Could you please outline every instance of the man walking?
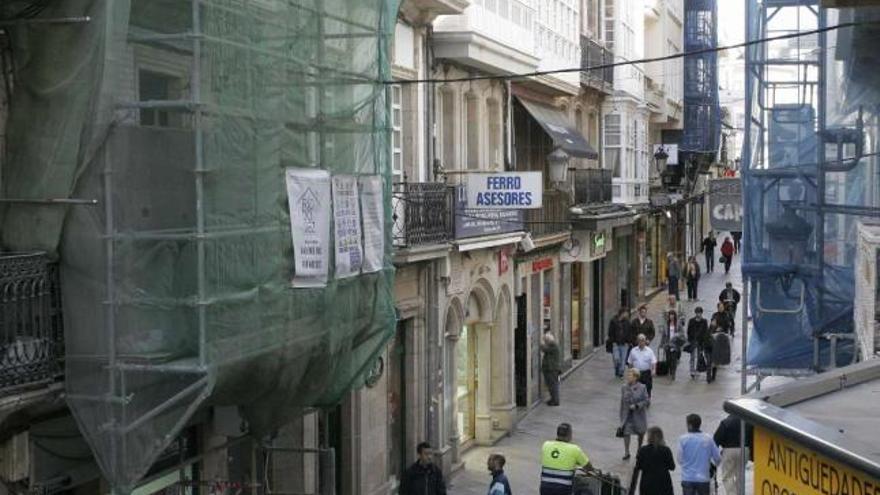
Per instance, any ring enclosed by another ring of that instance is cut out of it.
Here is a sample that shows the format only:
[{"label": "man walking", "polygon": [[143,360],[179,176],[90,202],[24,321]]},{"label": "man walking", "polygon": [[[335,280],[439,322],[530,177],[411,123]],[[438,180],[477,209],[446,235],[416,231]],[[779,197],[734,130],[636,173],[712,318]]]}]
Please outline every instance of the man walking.
[{"label": "man walking", "polygon": [[710,436],[700,431],[701,423],[701,417],[696,414],[689,414],[686,419],[688,433],[679,438],[679,461],[682,470],[681,475],[683,495],[710,495],[711,465],[719,466],[721,459],[718,447]]},{"label": "man walking", "polygon": [[[721,448],[721,475],[726,495],[743,495],[740,489],[740,477],[742,473],[742,452],[740,447],[741,443],[741,420],[730,415],[719,424],[714,434],[713,439],[716,445]],[[749,459],[752,442],[752,426],[746,425],[746,459]]]},{"label": "man walking", "polygon": [[627,363],[639,372],[639,381],[645,385],[649,399],[652,393],[653,377],[656,372],[656,368],[657,360],[654,352],[647,344],[647,340],[645,334],[638,334],[638,345],[631,350]]},{"label": "man walking", "polygon": [[667,271],[668,289],[668,293],[679,299],[679,281],[681,274],[681,267],[679,262],[671,251],[667,256],[668,260]]},{"label": "man walking", "polygon": [[615,372],[615,376],[619,378],[623,377],[626,361],[633,339],[628,309],[622,307],[616,316],[609,324],[608,340],[612,343],[612,355]]},{"label": "man walking", "polygon": [[647,306],[643,304],[638,308],[637,316],[631,321],[632,330],[632,334],[636,335],[643,334],[647,339],[648,343],[654,340],[656,333],[653,321],[647,317]]},{"label": "man walking", "polygon": [[702,242],[702,249],[705,255],[706,267],[706,273],[714,272],[715,254],[715,250],[717,243],[713,233],[710,231],[707,236]]},{"label": "man walking", "polygon": [[735,318],[737,307],[741,299],[740,293],[734,288],[732,282],[727,282],[724,288],[719,295],[719,302],[724,304],[727,311],[728,311],[731,318]]},{"label": "man walking", "polygon": [[502,454],[494,453],[489,456],[487,463],[492,477],[487,495],[513,495],[507,478],[503,469],[506,462],[506,458]]},{"label": "man walking", "polygon": [[741,249],[741,245],[742,233],[741,231],[734,231],[730,233],[733,238],[735,253],[739,253]]},{"label": "man walking", "polygon": [[580,467],[589,469],[590,463],[589,459],[580,447],[572,443],[572,426],[568,423],[561,423],[557,428],[557,437],[555,441],[545,441],[542,447],[542,467],[540,489],[540,495],[571,495],[575,470]]},{"label": "man walking", "polygon": [[406,470],[402,478],[399,490],[399,495],[446,495],[446,488],[441,469],[433,463],[433,451],[431,445],[425,441],[417,445],[418,460]]},{"label": "man walking", "polygon": [[549,391],[551,397],[547,404],[551,406],[559,406],[559,376],[561,372],[560,353],[560,349],[555,337],[551,331],[546,331],[543,336],[541,349],[544,354],[542,361],[542,371],[545,383]]},{"label": "man walking", "polygon": [[695,378],[698,371],[698,365],[699,356],[704,352],[708,342],[711,338],[708,327],[708,323],[703,317],[703,308],[698,306],[695,310],[695,316],[689,320],[687,328],[687,334],[688,344],[690,348],[690,374],[692,379]]}]

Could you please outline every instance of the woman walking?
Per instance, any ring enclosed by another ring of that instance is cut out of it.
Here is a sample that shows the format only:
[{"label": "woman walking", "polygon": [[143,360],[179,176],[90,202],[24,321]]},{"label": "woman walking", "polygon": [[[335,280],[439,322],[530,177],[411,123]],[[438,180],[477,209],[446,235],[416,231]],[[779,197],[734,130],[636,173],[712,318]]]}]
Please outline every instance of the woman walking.
[{"label": "woman walking", "polygon": [[665,323],[662,334],[661,341],[661,348],[665,359],[668,364],[668,372],[671,380],[675,380],[677,368],[681,355],[681,350],[686,341],[684,334],[684,322],[673,309],[666,313]]},{"label": "woman walking", "polygon": [[691,256],[686,266],[686,273],[687,291],[688,301],[696,301],[698,298],[698,285],[701,275],[701,271],[698,263],[695,257]]},{"label": "woman walking", "polygon": [[639,448],[641,448],[647,427],[647,409],[650,404],[650,400],[645,385],[639,382],[640,372],[633,368],[628,368],[625,375],[626,381],[621,390],[620,415],[621,426],[619,431],[624,441],[625,454],[623,460],[631,459],[630,450],[630,440],[631,435],[637,435]]},{"label": "woman walking", "polygon": [[636,483],[638,481],[640,495],[674,495],[670,471],[675,471],[675,464],[671,450],[666,446],[662,430],[658,427],[654,426],[647,430],[647,444],[639,449],[637,453],[636,463],[629,489],[629,495],[634,495]]}]

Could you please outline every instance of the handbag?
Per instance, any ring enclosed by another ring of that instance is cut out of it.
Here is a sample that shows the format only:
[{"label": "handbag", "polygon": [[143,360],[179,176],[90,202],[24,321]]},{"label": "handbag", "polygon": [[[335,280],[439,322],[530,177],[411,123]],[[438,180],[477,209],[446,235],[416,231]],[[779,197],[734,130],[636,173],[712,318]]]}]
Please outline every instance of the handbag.
[{"label": "handbag", "polygon": [[606,340],[605,347],[606,352],[608,353],[612,353],[613,351],[613,342],[610,340]]},{"label": "handbag", "polygon": [[625,425],[628,421],[632,413],[631,409],[627,414],[626,418],[620,426],[618,426],[615,432],[615,437],[620,438],[626,437],[625,436],[624,427]]},{"label": "handbag", "polygon": [[719,263],[723,263],[722,264],[726,262],[726,258],[723,256],[722,255],[719,259]]},{"label": "handbag", "polygon": [[693,350],[693,345],[691,342],[687,342],[682,348],[682,350],[687,353],[691,353]]}]

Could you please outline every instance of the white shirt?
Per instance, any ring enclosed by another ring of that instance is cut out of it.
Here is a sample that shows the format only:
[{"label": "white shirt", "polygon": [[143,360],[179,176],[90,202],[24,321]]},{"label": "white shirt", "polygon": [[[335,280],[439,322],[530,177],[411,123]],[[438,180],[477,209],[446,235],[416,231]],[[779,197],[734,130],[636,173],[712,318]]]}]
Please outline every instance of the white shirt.
[{"label": "white shirt", "polygon": [[640,371],[652,370],[657,361],[653,351],[649,346],[645,346],[645,348],[634,347],[631,351],[627,362],[632,367]]}]

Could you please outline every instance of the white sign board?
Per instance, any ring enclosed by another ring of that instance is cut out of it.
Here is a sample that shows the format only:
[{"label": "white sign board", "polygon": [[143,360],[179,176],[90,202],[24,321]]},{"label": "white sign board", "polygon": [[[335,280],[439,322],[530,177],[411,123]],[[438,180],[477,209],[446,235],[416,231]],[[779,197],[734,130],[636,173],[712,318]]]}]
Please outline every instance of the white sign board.
[{"label": "white sign board", "polygon": [[349,175],[338,175],[332,177],[333,207],[333,212],[335,231],[335,258],[336,262],[335,273],[336,278],[348,278],[359,274],[363,265],[363,257],[359,195],[357,177]]},{"label": "white sign board", "polygon": [[542,172],[501,172],[495,173],[481,172],[467,174],[467,208],[472,209],[506,210],[513,209],[537,209],[542,207],[543,179]]},{"label": "white sign board", "polygon": [[382,178],[377,175],[359,177],[361,212],[363,222],[364,256],[363,273],[377,272],[383,268],[384,258],[385,227],[384,222],[385,218],[383,197]]},{"label": "white sign board", "polygon": [[292,286],[298,288],[310,288],[325,287],[327,282],[329,257],[330,217],[331,206],[330,195],[330,174],[326,170],[293,168],[287,168],[285,174],[295,265]]}]

